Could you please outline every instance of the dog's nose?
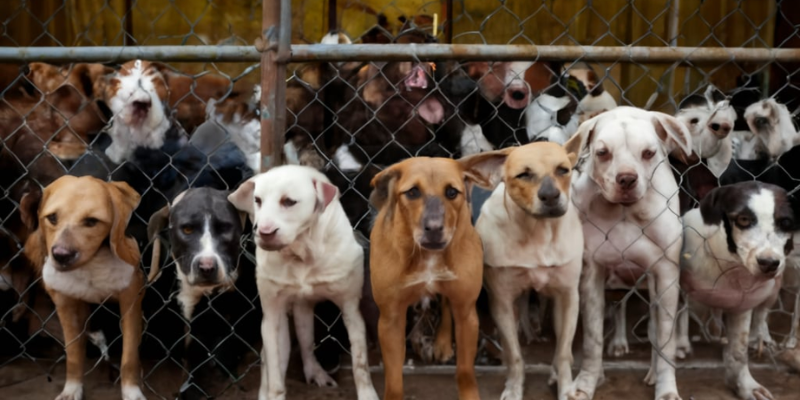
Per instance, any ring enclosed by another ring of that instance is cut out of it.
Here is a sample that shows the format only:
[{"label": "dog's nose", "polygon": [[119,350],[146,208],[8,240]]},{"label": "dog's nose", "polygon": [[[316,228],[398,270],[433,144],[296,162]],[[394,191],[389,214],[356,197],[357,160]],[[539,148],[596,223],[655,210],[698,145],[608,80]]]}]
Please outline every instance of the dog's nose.
[{"label": "dog's nose", "polygon": [[63,266],[67,266],[73,263],[77,258],[77,252],[66,248],[61,246],[52,246],[51,251],[52,255],[56,262]]},{"label": "dog's nose", "polygon": [[201,274],[201,275],[206,276],[212,275],[216,273],[217,265],[215,257],[200,257],[197,261],[197,268]]},{"label": "dog's nose", "polygon": [[524,100],[526,97],[526,93],[522,92],[524,91],[516,90],[512,90],[510,93],[511,98],[515,100]]},{"label": "dog's nose", "polygon": [[709,127],[716,136],[723,138],[728,135],[732,128],[730,124],[726,123],[719,123],[713,122],[709,124]]},{"label": "dog's nose", "polygon": [[278,228],[274,226],[270,225],[265,225],[263,226],[259,226],[258,229],[257,233],[263,238],[269,238],[274,237],[278,230]]},{"label": "dog's nose", "polygon": [[766,274],[774,273],[780,265],[780,260],[769,258],[757,258],[757,262],[762,272]]},{"label": "dog's nose", "polygon": [[548,175],[545,179],[537,193],[538,198],[544,203],[549,206],[555,205],[560,197],[560,191],[553,184],[552,180]]},{"label": "dog's nose", "polygon": [[617,175],[616,180],[621,189],[627,190],[633,188],[636,183],[638,179],[638,175],[634,173],[623,173]]}]

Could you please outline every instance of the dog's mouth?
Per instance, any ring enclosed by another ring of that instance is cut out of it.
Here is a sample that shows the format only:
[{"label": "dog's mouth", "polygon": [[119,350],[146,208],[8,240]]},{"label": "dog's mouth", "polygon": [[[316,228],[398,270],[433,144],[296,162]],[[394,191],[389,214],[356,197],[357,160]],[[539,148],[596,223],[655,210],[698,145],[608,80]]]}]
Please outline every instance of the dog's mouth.
[{"label": "dog's mouth", "polygon": [[436,251],[445,249],[447,246],[448,242],[444,241],[420,241],[419,243],[422,248],[428,250],[432,250]]},{"label": "dog's mouth", "polygon": [[133,125],[138,125],[143,123],[147,118],[152,107],[152,103],[150,99],[144,99],[140,100],[132,101],[129,106],[130,108],[130,123]]},{"label": "dog's mouth", "polygon": [[567,210],[566,207],[558,206],[543,206],[536,212],[531,214],[535,217],[540,218],[557,218],[565,215]]}]

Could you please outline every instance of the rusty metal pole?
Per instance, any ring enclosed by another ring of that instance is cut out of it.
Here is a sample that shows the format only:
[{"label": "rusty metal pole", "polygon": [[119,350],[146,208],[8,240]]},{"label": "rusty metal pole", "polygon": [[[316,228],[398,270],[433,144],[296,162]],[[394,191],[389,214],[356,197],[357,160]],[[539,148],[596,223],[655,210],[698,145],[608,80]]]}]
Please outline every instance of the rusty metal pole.
[{"label": "rusty metal pole", "polygon": [[453,40],[453,0],[446,0],[442,3],[445,19],[444,29],[445,43],[452,44]]},{"label": "rusty metal pole", "polygon": [[[262,15],[261,94],[261,171],[263,172],[270,168],[281,164],[285,124],[285,83],[286,67],[285,60],[280,60],[281,50],[288,52],[288,47],[283,42],[291,39],[282,37],[285,30],[280,28],[282,24],[288,25],[291,34],[291,14],[288,20],[283,21],[282,6],[289,1],[275,0],[263,0]],[[283,43],[286,49],[281,49]]]},{"label": "rusty metal pole", "polygon": [[329,0],[328,3],[328,27],[327,25],[328,32],[332,32],[334,30],[338,28],[337,19],[337,0]]}]

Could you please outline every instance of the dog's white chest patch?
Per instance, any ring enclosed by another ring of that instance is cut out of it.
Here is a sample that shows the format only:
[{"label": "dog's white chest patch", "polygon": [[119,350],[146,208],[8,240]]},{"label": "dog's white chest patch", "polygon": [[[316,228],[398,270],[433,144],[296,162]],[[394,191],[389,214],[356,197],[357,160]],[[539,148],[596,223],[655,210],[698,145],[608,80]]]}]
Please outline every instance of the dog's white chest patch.
[{"label": "dog's white chest patch", "polygon": [[49,258],[45,262],[42,274],[43,281],[49,287],[65,295],[92,303],[100,303],[124,289],[130,284],[135,268],[116,257],[108,248],[102,248],[90,262],[74,270],[63,272],[58,270]]},{"label": "dog's white chest patch", "polygon": [[424,261],[424,269],[411,277],[405,286],[408,287],[424,284],[426,290],[432,293],[435,289],[435,284],[440,281],[448,281],[457,279],[456,275],[444,265],[444,261],[439,257],[430,257]]}]

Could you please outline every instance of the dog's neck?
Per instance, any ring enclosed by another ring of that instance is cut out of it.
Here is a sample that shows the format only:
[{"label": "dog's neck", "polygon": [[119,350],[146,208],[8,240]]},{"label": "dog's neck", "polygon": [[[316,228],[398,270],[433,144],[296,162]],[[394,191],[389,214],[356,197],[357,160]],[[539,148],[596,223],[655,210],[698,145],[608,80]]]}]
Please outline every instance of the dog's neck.
[{"label": "dog's neck", "polygon": [[340,233],[353,230],[340,203],[334,201],[328,205],[318,218],[314,218],[293,243],[279,251],[282,257],[289,259],[294,259],[305,262],[309,262],[315,259],[324,259],[331,249],[337,249],[344,243],[355,240],[355,236],[344,235]]},{"label": "dog's neck", "polygon": [[504,196],[504,206],[508,214],[509,222],[515,222],[508,229],[518,229],[523,234],[519,237],[528,237],[547,238],[546,242],[551,242],[556,240],[562,227],[565,216],[569,215],[573,211],[571,203],[567,205],[568,209],[564,216],[551,218],[539,217],[529,213],[520,206],[505,191]]}]

